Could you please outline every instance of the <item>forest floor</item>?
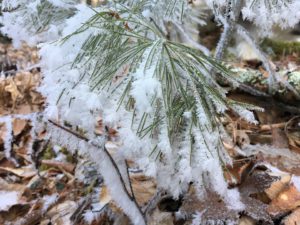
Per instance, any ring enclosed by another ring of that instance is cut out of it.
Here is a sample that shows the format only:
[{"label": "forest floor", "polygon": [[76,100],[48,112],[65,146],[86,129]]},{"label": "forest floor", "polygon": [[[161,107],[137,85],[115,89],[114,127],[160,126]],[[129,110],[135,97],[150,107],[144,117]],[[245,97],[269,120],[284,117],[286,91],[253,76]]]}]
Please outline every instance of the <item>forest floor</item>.
[{"label": "forest floor", "polygon": [[[39,60],[37,50],[24,45],[18,50],[14,49],[9,43],[0,44],[0,63],[3,73],[0,79],[0,134],[0,224],[21,224],[25,225],[42,224],[55,224],[59,225],[78,224],[112,224],[111,214],[118,215],[119,224],[129,224],[127,219],[111,200],[108,190],[97,177],[93,169],[89,169],[88,162],[83,163],[65,149],[50,142],[33,141],[32,124],[27,118],[19,115],[28,115],[43,111],[44,99],[36,89],[42,80],[38,64]],[[225,168],[226,178],[230,186],[240,189],[242,200],[246,207],[243,212],[236,212],[227,208],[220,200],[216,194],[208,192],[209,201],[205,200],[197,200],[192,190],[182,199],[176,200],[166,197],[155,205],[152,211],[149,224],[169,225],[174,224],[191,224],[192,218],[186,219],[176,217],[177,210],[187,215],[202,212],[207,221],[234,221],[241,225],[262,224],[280,224],[291,225],[300,224],[300,111],[299,102],[292,93],[283,89],[271,97],[258,97],[238,90],[230,91],[229,98],[251,103],[264,108],[265,112],[254,112],[259,124],[248,124],[232,113],[222,119],[227,131],[231,134],[233,141],[229,142],[224,141],[224,145],[234,159],[234,167]],[[133,171],[130,174],[134,194],[140,207],[146,205],[155,198],[156,188],[155,181],[139,172]],[[241,61],[231,65],[239,68],[237,73],[248,72],[255,74],[244,82],[265,92],[268,74],[257,61]],[[286,80],[290,79],[292,74],[294,79],[298,79],[300,87],[300,61],[299,52],[274,57],[274,65],[283,73],[282,78]],[[5,122],[6,116],[14,119],[10,130]],[[47,134],[47,130],[34,135],[37,141]],[[8,138],[13,138],[13,146],[6,146]],[[109,133],[112,137],[118,135],[112,128]],[[85,176],[84,181],[74,178],[79,175]],[[108,144],[113,149],[116,144],[111,140]],[[293,86],[300,89],[294,81]],[[99,131],[101,127],[101,120],[99,120]],[[103,208],[109,208],[104,214]]]}]

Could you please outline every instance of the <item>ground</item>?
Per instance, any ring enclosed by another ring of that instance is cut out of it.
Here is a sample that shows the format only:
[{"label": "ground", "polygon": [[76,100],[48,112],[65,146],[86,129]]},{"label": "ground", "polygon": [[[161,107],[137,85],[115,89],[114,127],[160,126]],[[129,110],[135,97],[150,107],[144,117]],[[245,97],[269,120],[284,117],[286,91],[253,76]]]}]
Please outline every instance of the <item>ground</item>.
[{"label": "ground", "polygon": [[[13,117],[12,133],[13,145],[7,147],[8,129],[4,119],[0,123],[0,224],[89,224],[113,224],[111,220],[119,220],[119,224],[130,224],[119,208],[115,206],[110,197],[109,192],[91,165],[63,147],[49,141],[42,141],[48,130],[36,134],[33,141],[32,124],[29,119],[18,116],[43,112],[44,98],[36,91],[42,79],[38,63],[39,59],[36,48],[31,48],[24,44],[21,49],[15,50],[9,42],[0,45],[0,61],[3,71],[0,81],[0,118]],[[185,197],[175,200],[159,192],[160,198],[157,198],[155,180],[143,175],[141,171],[129,170],[134,196],[141,207],[150,207],[149,224],[188,224],[200,214],[207,221],[233,221],[239,224],[300,224],[300,174],[300,114],[299,101],[293,93],[282,86],[273,96],[254,96],[238,89],[230,90],[229,97],[265,108],[264,112],[254,112],[259,124],[249,124],[233,113],[223,118],[223,122],[233,141],[224,141],[224,145],[234,160],[234,167],[224,166],[225,175],[230,187],[237,187],[241,194],[241,199],[245,206],[245,210],[238,212],[227,208],[217,195],[209,191],[206,197],[200,200],[196,197],[192,186]],[[300,90],[300,72],[299,47],[295,51],[291,50],[285,54],[278,50],[274,57],[274,64],[281,73],[281,78],[291,84],[296,90]],[[267,73],[258,60],[248,61],[241,60],[230,65],[235,68],[237,75],[244,77],[245,84],[255,87],[263,92],[267,90]],[[118,134],[113,128],[108,128],[110,137],[108,150],[112,151],[117,144],[113,140]],[[175,215],[178,210],[187,216],[183,219]],[[97,131],[101,136],[101,118],[100,117]],[[133,166],[133,162],[128,162],[129,167]]]}]

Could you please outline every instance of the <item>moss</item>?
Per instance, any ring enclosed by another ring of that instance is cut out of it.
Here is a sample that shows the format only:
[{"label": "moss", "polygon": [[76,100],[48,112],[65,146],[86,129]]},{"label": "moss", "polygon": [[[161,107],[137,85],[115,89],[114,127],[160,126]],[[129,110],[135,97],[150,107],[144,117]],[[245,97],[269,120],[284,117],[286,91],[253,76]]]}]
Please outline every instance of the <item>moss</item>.
[{"label": "moss", "polygon": [[92,193],[93,190],[97,183],[97,178],[93,180],[89,185],[89,186],[86,187],[85,191],[85,195],[87,195],[91,193]]},{"label": "moss", "polygon": [[267,38],[261,43],[261,47],[266,51],[269,51],[271,48],[272,54],[273,52],[276,56],[286,54],[296,53],[300,53],[300,42],[292,42],[277,40],[272,40]]},{"label": "moss", "polygon": [[[54,158],[55,156],[56,158],[56,155],[51,145],[48,145],[41,158],[44,160],[49,160]],[[46,165],[42,164],[39,168],[40,172],[41,171],[47,170],[51,168],[51,166]]]},{"label": "moss", "polygon": [[74,157],[70,151],[68,151],[68,149],[63,147],[63,148],[60,149],[60,152],[64,154],[66,157],[67,162],[71,163],[75,163],[76,161]]},{"label": "moss", "polygon": [[54,151],[53,150],[51,145],[48,145],[46,149],[43,154],[42,159],[47,160],[51,159],[55,157],[56,157],[56,155]]}]

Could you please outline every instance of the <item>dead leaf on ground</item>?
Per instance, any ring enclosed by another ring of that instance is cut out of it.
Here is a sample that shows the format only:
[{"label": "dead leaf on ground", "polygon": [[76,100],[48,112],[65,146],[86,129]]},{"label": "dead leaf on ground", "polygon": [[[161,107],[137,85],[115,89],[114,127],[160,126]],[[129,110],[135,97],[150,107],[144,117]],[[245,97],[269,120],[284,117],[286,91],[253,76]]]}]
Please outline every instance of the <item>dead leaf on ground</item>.
[{"label": "dead leaf on ground", "polygon": [[287,174],[282,174],[284,175],[281,175],[279,180],[272,183],[270,187],[269,188],[265,190],[265,192],[270,199],[272,200],[277,197],[280,193],[281,192],[286,188],[287,188],[291,180],[291,175]]},{"label": "dead leaf on ground", "polygon": [[13,132],[15,136],[19,135],[25,128],[28,123],[28,121],[19,119],[14,119],[13,122]]},{"label": "dead leaf on ground", "polygon": [[239,225],[256,225],[256,224],[255,220],[250,217],[244,216],[243,216],[240,218]]},{"label": "dead leaf on ground", "polygon": [[285,225],[300,225],[300,208],[298,208],[289,215],[283,219],[282,223]]},{"label": "dead leaf on ground", "polygon": [[300,193],[297,189],[292,183],[290,186],[289,186],[283,191],[274,199],[272,201],[268,207],[268,212],[275,217],[277,217],[285,214],[292,210],[293,210],[299,206],[300,206]]},{"label": "dead leaf on ground", "polygon": [[76,202],[69,200],[68,200],[52,207],[46,214],[46,218],[51,218],[51,222],[54,224],[59,225],[73,225],[73,224],[70,218],[75,210],[76,210],[77,205]]},{"label": "dead leaf on ground", "polygon": [[135,175],[131,175],[130,177],[132,184],[133,191],[136,199],[139,205],[139,206],[143,206],[148,203],[151,198],[155,195],[156,191],[156,184],[153,178],[147,177],[141,174],[133,174]]},{"label": "dead leaf on ground", "polygon": [[174,218],[172,214],[173,213],[166,212],[162,212],[157,209],[155,209],[151,216],[150,220],[148,222],[149,225],[174,225]]},{"label": "dead leaf on ground", "polygon": [[285,133],[282,129],[278,128],[272,128],[272,132],[273,146],[277,147],[278,148],[288,148],[289,144],[288,146],[288,139]]},{"label": "dead leaf on ground", "polygon": [[42,160],[41,163],[48,166],[51,166],[64,169],[65,170],[70,173],[74,173],[73,172],[76,166],[74,164],[66,162],[62,162],[54,160]]},{"label": "dead leaf on ground", "polygon": [[0,170],[4,170],[4,171],[12,173],[20,177],[25,178],[30,178],[36,175],[37,173],[38,172],[34,169],[30,167],[15,168],[5,167],[0,167]]},{"label": "dead leaf on ground", "polygon": [[[227,206],[217,194],[212,192],[208,192],[204,199],[199,199],[199,197],[192,193],[185,196],[180,212],[187,216],[188,220],[191,221],[194,214],[198,212],[202,213],[201,217],[202,221],[201,225],[209,224],[211,222],[215,221],[215,222],[219,221],[224,223],[232,221],[236,222],[235,225],[239,219],[239,212],[231,209],[227,208]],[[201,224],[196,224],[199,225]]]}]

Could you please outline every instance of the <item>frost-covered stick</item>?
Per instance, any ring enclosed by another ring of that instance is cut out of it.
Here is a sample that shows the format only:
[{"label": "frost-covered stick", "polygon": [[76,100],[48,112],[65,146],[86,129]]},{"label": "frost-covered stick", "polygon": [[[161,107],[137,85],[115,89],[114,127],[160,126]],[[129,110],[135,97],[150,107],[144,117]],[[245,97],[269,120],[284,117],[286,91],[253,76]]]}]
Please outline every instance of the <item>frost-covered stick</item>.
[{"label": "frost-covered stick", "polygon": [[216,48],[215,57],[218,61],[222,60],[224,52],[231,38],[232,32],[235,28],[235,26],[241,10],[242,0],[237,0],[235,4],[234,1],[230,0],[226,5],[226,13],[225,17],[221,15],[220,14],[216,15],[218,20],[223,24],[224,30],[221,36]]},{"label": "frost-covered stick", "polygon": [[85,142],[89,145],[88,148],[88,152],[92,161],[98,166],[106,184],[110,190],[110,193],[112,197],[121,208],[124,212],[131,220],[135,225],[146,225],[146,221],[142,212],[134,198],[130,196],[124,181],[116,163],[105,147],[106,146],[98,146],[98,144],[79,134],[51,120],[48,119],[49,123],[62,130]]},{"label": "frost-covered stick", "polygon": [[28,147],[28,155],[32,155],[32,147],[33,141],[35,138],[35,134],[36,120],[38,113],[31,113],[27,114],[14,114],[7,116],[0,117],[0,123],[6,124],[5,125],[6,129],[6,133],[4,143],[4,147],[6,158],[10,160],[17,165],[18,165],[17,161],[13,158],[11,153],[12,149],[13,141],[13,119],[29,120],[32,124],[32,127],[30,132],[32,140],[29,142]]},{"label": "frost-covered stick", "polygon": [[270,95],[262,91],[256,89],[252,87],[245,84],[241,83],[239,86],[240,89],[248,93],[249,93],[254,96],[268,97],[272,97]]},{"label": "frost-covered stick", "polygon": [[130,180],[129,170],[129,166],[127,161],[125,159],[126,171],[129,182],[129,186],[132,198],[136,203],[136,198],[133,190],[132,183]]}]

